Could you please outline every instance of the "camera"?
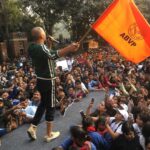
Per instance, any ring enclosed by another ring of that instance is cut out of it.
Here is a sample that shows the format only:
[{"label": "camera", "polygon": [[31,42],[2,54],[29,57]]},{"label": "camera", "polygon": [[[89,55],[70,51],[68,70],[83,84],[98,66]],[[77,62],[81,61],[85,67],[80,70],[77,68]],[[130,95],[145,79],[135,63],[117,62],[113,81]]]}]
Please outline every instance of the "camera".
[{"label": "camera", "polygon": [[16,76],[12,76],[9,78],[13,80],[15,77]]},{"label": "camera", "polygon": [[83,120],[86,116],[86,115],[82,109],[80,112],[82,118]]},{"label": "camera", "polygon": [[91,100],[91,103],[94,103],[95,99],[93,97]]}]

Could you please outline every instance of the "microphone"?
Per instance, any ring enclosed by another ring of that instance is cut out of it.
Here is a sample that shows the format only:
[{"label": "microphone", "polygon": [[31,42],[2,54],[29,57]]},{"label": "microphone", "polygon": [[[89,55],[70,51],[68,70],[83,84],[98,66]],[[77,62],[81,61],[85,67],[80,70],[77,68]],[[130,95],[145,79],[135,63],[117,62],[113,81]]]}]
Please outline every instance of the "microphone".
[{"label": "microphone", "polygon": [[59,43],[57,44],[61,43],[53,37],[49,35],[48,34],[47,38],[54,42]]}]

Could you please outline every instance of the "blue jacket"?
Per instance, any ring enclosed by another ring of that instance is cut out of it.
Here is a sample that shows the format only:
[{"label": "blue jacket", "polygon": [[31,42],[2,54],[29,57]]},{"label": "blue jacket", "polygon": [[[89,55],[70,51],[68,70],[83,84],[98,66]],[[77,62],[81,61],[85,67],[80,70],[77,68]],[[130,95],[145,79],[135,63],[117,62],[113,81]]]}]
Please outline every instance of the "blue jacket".
[{"label": "blue jacket", "polygon": [[[61,145],[61,146],[63,149],[64,150],[68,150],[69,148],[73,143],[72,139],[70,138],[66,139]],[[91,142],[91,150],[97,150],[96,146]]]},{"label": "blue jacket", "polygon": [[94,145],[96,146],[97,150],[108,150],[109,148],[109,146],[107,142],[98,132],[95,132],[91,131],[93,132],[88,132],[88,134],[91,138]]}]

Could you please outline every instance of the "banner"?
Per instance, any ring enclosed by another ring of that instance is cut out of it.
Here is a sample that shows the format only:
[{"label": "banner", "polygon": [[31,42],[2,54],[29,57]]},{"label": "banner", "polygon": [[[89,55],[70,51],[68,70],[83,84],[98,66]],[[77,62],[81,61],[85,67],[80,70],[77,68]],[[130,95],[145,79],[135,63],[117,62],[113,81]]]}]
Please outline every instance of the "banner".
[{"label": "banner", "polygon": [[134,0],[114,0],[112,3],[106,10],[92,26],[93,29],[109,43],[124,57],[128,60],[134,62],[134,63],[138,63],[150,56],[150,40],[147,39],[150,39],[150,27],[149,25],[144,18],[137,8],[133,1]]}]

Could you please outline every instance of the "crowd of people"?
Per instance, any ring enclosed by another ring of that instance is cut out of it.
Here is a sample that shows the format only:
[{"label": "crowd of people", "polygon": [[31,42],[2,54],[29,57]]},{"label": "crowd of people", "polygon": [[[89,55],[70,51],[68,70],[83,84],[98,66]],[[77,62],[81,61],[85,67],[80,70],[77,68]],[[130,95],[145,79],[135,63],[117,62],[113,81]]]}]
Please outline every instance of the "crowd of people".
[{"label": "crowd of people", "polygon": [[[133,149],[138,150],[150,150],[150,58],[140,64],[137,65],[125,60],[116,52],[110,47],[99,49],[99,55],[90,54],[86,55],[75,56],[73,63],[69,66],[69,70],[63,70],[61,66],[56,67],[56,109],[58,109],[62,115],[65,115],[66,109],[74,102],[82,101],[82,100],[89,92],[102,90],[106,95],[104,100],[98,105],[96,110],[93,110],[94,101],[91,101],[85,113],[82,113],[82,121],[80,125],[72,126],[70,129],[70,138],[65,140],[52,150],[76,150],[80,149],[87,150],[129,150]],[[15,129],[19,126],[25,123],[30,123],[35,114],[37,107],[40,102],[40,94],[36,87],[36,76],[30,60],[24,57],[21,58],[13,61],[13,62],[0,65],[0,136],[1,136]]]},{"label": "crowd of people", "polygon": [[15,129],[20,125],[21,125],[26,122],[30,122],[34,116],[36,110],[38,105],[40,102],[40,95],[39,91],[36,90],[36,77],[33,70],[32,65],[31,67],[29,60],[28,63],[26,59],[27,58],[23,57],[21,59],[15,60],[11,63],[5,63],[1,65],[0,66],[0,136]]}]

